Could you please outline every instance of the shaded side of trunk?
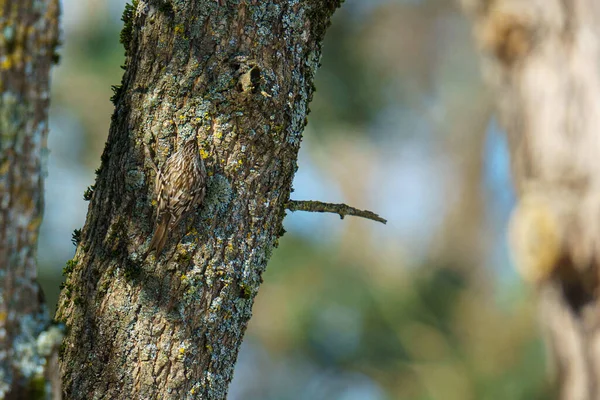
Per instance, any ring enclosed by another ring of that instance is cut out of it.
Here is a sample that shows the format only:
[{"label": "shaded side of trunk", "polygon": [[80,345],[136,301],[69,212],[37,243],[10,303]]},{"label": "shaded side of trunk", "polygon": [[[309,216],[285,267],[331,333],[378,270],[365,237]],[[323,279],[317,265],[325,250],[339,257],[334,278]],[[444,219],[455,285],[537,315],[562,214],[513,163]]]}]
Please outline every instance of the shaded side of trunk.
[{"label": "shaded side of trunk", "polygon": [[475,36],[482,52],[485,78],[494,90],[500,119],[508,134],[514,183],[518,194],[518,202],[510,223],[510,243],[516,266],[523,277],[537,287],[540,303],[540,315],[553,365],[553,371],[562,399],[583,400],[600,398],[600,304],[598,296],[598,280],[600,253],[600,4],[592,0],[534,0],[525,2],[505,0],[488,1],[463,0],[463,5],[473,19]]},{"label": "shaded side of trunk", "polygon": [[[309,104],[313,89],[313,78],[319,63],[321,40],[339,0],[233,2],[198,1],[142,1],[126,8],[122,38],[127,49],[127,68],[121,86],[114,95],[116,107],[85,224],[59,304],[57,317],[70,327],[60,359],[65,392],[68,398],[224,399],[263,270],[280,235]],[[155,171],[144,153],[149,153],[160,170],[181,139],[196,135],[209,177],[206,199],[194,214],[173,229],[161,255],[146,254],[154,226],[156,195],[154,188]]]},{"label": "shaded side of trunk", "polygon": [[49,75],[58,41],[58,0],[9,0],[0,2],[0,397],[9,399],[37,398],[45,395],[45,376],[47,368],[47,355],[37,344],[38,336],[49,326],[49,316],[36,281],[36,257],[38,229],[42,218],[43,200],[43,159],[45,155],[48,129]]}]

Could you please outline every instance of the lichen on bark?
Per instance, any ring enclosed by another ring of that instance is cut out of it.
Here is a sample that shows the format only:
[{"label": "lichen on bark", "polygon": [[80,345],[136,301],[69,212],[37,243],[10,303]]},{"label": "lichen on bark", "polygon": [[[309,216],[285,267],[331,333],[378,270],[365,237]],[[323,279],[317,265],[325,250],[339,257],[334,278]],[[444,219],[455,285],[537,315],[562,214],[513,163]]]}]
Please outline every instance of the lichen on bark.
[{"label": "lichen on bark", "polygon": [[36,398],[45,396],[51,352],[42,354],[37,346],[39,337],[49,325],[50,319],[36,281],[36,264],[37,236],[42,217],[44,161],[48,128],[47,122],[49,99],[49,70],[55,58],[55,48],[58,42],[58,0],[9,0],[0,2],[0,398],[7,399]]},{"label": "lichen on bark", "polygon": [[[124,18],[127,33],[122,36],[127,52],[126,71],[114,97],[115,111],[86,220],[65,289],[61,294],[57,316],[69,329],[62,354],[61,369],[67,398],[225,398],[235,362],[264,269],[282,231],[282,223],[296,167],[296,161],[320,56],[320,45],[330,18],[341,2],[337,0],[226,1],[221,7],[216,1],[137,1]],[[207,198],[197,212],[174,230],[162,254],[144,257],[153,230],[155,197],[153,161],[161,168],[179,139],[196,135],[209,175]],[[145,159],[144,145],[154,150],[155,161]]]}]

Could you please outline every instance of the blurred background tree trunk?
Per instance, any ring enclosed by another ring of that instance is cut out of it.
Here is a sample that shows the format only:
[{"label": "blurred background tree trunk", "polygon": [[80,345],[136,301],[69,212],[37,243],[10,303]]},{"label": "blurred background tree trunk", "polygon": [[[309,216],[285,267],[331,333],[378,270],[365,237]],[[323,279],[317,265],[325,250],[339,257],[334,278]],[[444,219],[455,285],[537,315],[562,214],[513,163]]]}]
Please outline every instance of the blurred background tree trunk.
[{"label": "blurred background tree trunk", "polygon": [[[68,398],[224,399],[262,275],[272,251],[283,233],[282,224],[296,166],[296,161],[320,56],[320,43],[339,0],[236,2],[205,0],[194,2],[136,2],[126,7],[121,39],[126,49],[126,73],[113,98],[116,107],[95,185],[88,190],[85,197],[91,200],[86,223],[81,232],[75,257],[68,263],[66,283],[59,300],[57,318],[69,327],[60,361],[65,393]],[[162,254],[145,256],[154,225],[154,172],[151,161],[145,158],[144,145],[149,145],[159,169],[177,145],[177,138],[196,136],[209,174],[208,195],[199,211],[174,230]]]},{"label": "blurred background tree trunk", "polygon": [[[0,4],[0,126],[0,397],[4,399],[43,398],[51,393],[46,393],[47,378],[56,378],[56,361],[51,348],[44,348],[42,334],[50,325],[50,317],[36,279],[37,238],[43,210],[43,185],[48,127],[49,89],[50,68],[56,60],[55,49],[58,43],[58,0],[8,0]],[[58,381],[53,380],[55,390]]]},{"label": "blurred background tree trunk", "polygon": [[536,287],[540,306],[540,316],[552,365],[551,370],[562,399],[583,400],[600,398],[600,301],[598,295],[600,249],[600,5],[592,0],[551,1],[541,0],[523,2],[504,0],[462,0],[463,7],[472,19],[476,40],[482,55],[484,76],[494,91],[499,118],[507,133],[511,156],[512,175],[518,198],[517,206],[511,218],[509,230],[510,245],[516,267],[524,278]]}]

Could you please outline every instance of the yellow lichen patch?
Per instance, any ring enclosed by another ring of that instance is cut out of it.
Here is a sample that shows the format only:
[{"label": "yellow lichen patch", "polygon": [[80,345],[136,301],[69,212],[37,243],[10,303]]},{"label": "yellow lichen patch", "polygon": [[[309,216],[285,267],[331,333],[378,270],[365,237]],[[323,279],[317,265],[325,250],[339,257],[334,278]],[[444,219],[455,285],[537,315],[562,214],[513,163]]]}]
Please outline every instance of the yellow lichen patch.
[{"label": "yellow lichen patch", "polygon": [[234,250],[234,247],[232,243],[230,242],[229,242],[226,247],[225,250],[226,255],[228,256],[232,254]]},{"label": "yellow lichen patch", "polygon": [[2,322],[6,321],[8,313],[4,311],[1,311],[0,314],[0,322]]},{"label": "yellow lichen patch", "polygon": [[178,260],[183,261],[188,261],[191,259],[191,255],[186,247],[181,244],[178,244],[177,247],[177,252]]},{"label": "yellow lichen patch", "polygon": [[7,173],[10,167],[10,163],[8,160],[1,164],[0,166],[0,175],[3,175]]},{"label": "yellow lichen patch", "polygon": [[5,70],[7,70],[11,68],[12,66],[12,61],[10,57],[4,57],[0,63],[0,69]]},{"label": "yellow lichen patch", "polygon": [[562,251],[562,240],[559,223],[556,215],[549,203],[539,196],[525,195],[518,204],[510,219],[509,228],[509,242],[511,255],[516,268],[524,280],[533,283],[538,283],[548,278],[556,268]]},{"label": "yellow lichen patch", "polygon": [[42,221],[42,216],[38,216],[34,218],[33,218],[28,225],[28,230],[31,232],[37,231]]},{"label": "yellow lichen patch", "polygon": [[204,149],[200,149],[200,155],[203,159],[207,159],[209,157],[209,153],[205,150]]},{"label": "yellow lichen patch", "polygon": [[30,192],[26,190],[22,190],[19,194],[17,198],[17,202],[22,210],[26,210],[29,211],[34,209],[36,205],[32,197]]}]

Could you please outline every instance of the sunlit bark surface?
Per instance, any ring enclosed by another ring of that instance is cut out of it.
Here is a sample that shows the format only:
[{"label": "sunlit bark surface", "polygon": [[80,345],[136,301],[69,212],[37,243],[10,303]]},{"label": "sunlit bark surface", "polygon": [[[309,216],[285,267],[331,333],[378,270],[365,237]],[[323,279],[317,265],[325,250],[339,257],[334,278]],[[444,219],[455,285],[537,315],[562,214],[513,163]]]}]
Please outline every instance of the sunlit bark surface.
[{"label": "sunlit bark surface", "polygon": [[[121,88],[116,90],[113,120],[94,189],[86,194],[91,200],[88,215],[74,259],[68,265],[68,277],[59,302],[57,317],[69,328],[60,363],[67,398],[224,399],[263,271],[280,235],[306,117],[313,90],[313,78],[319,64],[321,40],[339,0],[218,2],[208,1],[140,1],[127,9],[122,39],[127,51],[127,64]],[[154,226],[154,170],[143,149],[146,143],[159,170],[181,139],[196,135],[209,175],[207,197],[195,213],[171,233],[162,255],[146,254]]]}]

